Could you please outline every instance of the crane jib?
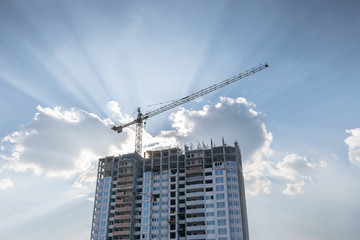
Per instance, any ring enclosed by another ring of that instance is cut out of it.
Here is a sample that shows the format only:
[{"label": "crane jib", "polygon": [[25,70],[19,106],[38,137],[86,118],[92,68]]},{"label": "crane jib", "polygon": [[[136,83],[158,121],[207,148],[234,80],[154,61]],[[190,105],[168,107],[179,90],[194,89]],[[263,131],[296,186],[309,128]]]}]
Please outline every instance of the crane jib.
[{"label": "crane jib", "polygon": [[216,90],[242,79],[251,75],[268,67],[269,65],[266,63],[250,69],[244,72],[222,81],[219,83],[213,85],[194,93],[187,96],[174,101],[159,108],[148,112],[142,115],[138,107],[138,115],[137,119],[122,125],[112,127],[112,129],[118,132],[122,132],[122,128],[130,126],[136,123],[136,135],[135,152],[141,154],[142,132],[142,126],[143,122],[142,121],[156,115],[181,105],[185,103],[205,95]]}]

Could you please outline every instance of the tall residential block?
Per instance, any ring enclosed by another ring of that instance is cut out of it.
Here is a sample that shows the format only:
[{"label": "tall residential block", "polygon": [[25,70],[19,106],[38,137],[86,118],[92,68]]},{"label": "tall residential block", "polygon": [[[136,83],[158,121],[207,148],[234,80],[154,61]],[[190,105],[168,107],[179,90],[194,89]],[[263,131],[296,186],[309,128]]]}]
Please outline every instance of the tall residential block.
[{"label": "tall residential block", "polygon": [[136,153],[127,154],[102,158],[99,161],[92,227],[91,240],[139,239],[144,240],[156,239],[223,240],[245,240],[249,239],[241,155],[239,145],[235,142],[234,146],[227,146],[224,142],[221,146],[192,150],[185,146],[184,151],[178,148],[147,151],[144,158]]}]

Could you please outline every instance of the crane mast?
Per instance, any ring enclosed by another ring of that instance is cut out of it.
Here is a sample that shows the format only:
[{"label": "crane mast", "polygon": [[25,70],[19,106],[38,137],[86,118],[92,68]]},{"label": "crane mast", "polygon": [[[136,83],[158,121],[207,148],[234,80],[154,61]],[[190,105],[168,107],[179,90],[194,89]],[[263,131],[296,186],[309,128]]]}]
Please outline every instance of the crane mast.
[{"label": "crane mast", "polygon": [[148,112],[142,115],[140,108],[138,108],[138,113],[137,118],[132,121],[125,124],[120,125],[111,127],[116,132],[121,133],[123,128],[136,124],[136,134],[135,147],[135,151],[141,155],[142,147],[142,139],[143,121],[149,118],[171,109],[193,100],[235,82],[247,77],[268,67],[267,63],[257,66],[252,68],[244,72],[227,79],[196,92],[189,95],[185,97],[175,100],[170,103],[163,106],[157,109]]}]

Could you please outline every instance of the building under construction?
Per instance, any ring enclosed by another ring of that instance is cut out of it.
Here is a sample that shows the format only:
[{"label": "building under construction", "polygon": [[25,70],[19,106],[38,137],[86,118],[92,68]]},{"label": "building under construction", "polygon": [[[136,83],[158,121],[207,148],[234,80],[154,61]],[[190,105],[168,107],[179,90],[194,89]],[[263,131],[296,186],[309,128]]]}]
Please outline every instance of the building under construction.
[{"label": "building under construction", "polygon": [[99,160],[97,180],[91,236],[91,240],[140,239],[157,239],[238,240],[249,240],[241,154],[238,144],[235,141],[234,146],[228,146],[223,142],[222,146],[213,146],[206,148],[193,150],[185,146],[184,150],[177,148],[147,151],[144,158],[137,153],[106,157]]}]

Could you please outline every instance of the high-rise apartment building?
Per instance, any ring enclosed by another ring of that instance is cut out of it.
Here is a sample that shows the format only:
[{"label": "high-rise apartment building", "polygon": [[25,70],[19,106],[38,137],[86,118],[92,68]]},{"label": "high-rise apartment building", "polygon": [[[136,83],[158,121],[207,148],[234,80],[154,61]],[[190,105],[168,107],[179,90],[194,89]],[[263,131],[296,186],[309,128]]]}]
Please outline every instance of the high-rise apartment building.
[{"label": "high-rise apartment building", "polygon": [[233,146],[228,146],[224,143],[220,146],[212,146],[208,148],[192,150],[185,146],[184,152],[177,148],[149,151],[142,157],[136,153],[107,157],[99,160],[96,191],[91,236],[91,240],[138,239],[144,240],[157,239],[240,240],[249,240],[244,185],[242,170],[241,154],[237,142]]}]

